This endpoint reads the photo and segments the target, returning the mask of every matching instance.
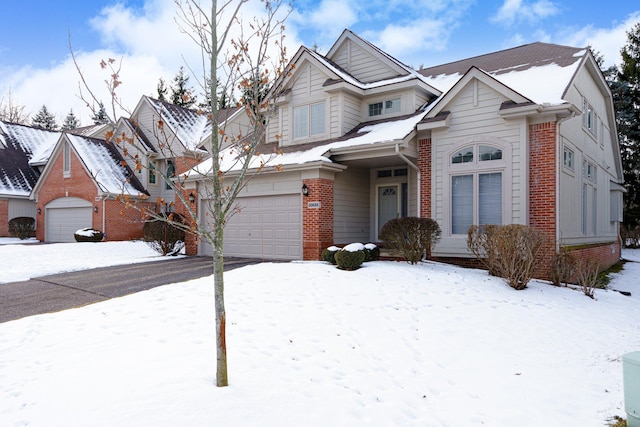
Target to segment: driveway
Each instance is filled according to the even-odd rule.
[[[130,294],[163,285],[191,280],[212,274],[212,257],[198,257],[200,256],[108,267],[37,277],[26,281],[0,284],[0,323],[38,314],[49,313],[82,306]],[[229,258],[225,260],[225,271],[261,261],[253,259]]]

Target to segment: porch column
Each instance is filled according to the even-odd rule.
[[[333,245],[333,229],[334,217],[333,213],[334,209],[333,205],[334,199],[334,181],[326,178],[316,178],[312,179],[304,179],[302,184],[306,185],[308,192],[308,196],[302,196],[303,210],[303,260],[319,260],[321,255],[322,250],[329,246]]]

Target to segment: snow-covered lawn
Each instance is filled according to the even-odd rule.
[[[633,292],[631,298],[614,291],[598,290],[595,301],[572,289],[556,287],[533,281],[525,291],[516,291],[484,272],[431,263],[415,266],[394,262],[373,262],[352,273],[318,262],[253,265],[225,273],[230,387],[215,388],[215,347],[213,337],[213,287],[210,277],[174,284],[80,308],[0,324],[0,426],[367,426],[602,426],[614,415],[624,416],[621,354],[640,350],[640,263],[627,263],[622,273],[615,274],[609,287]],[[39,245],[39,258],[58,258],[54,245]],[[640,252],[626,251],[624,256],[640,262]],[[34,273],[40,264],[28,255]],[[18,256],[11,263],[26,263],[26,257]],[[91,259],[109,256],[93,253]]]

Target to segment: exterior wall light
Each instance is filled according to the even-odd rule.
[[[37,208],[37,214],[41,214],[42,212],[41,208]]]
[[[98,206],[94,206],[93,211],[96,213],[98,213]]]
[[[189,201],[192,205],[195,202],[196,198],[193,192],[191,192],[188,197],[189,199]]]
[[[303,184],[302,189],[302,193],[305,197],[309,196],[309,190],[306,184]]]

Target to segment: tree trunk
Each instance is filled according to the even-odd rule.
[[[223,258],[219,249],[222,246],[215,246],[213,253],[214,291],[216,326],[216,345],[217,353],[216,376],[216,386],[221,387],[228,386],[227,360],[226,341],[226,317],[224,301]],[[222,244],[222,241],[216,243]]]

